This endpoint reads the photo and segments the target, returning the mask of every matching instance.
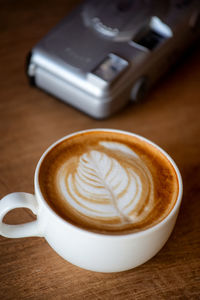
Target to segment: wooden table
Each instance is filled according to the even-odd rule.
[[[102,127],[122,129],[140,134],[154,141],[166,150],[176,161],[182,173],[184,185],[184,195],[179,217],[172,235],[162,250],[147,263],[130,271],[112,274],[95,273],[83,270],[65,261],[54,252],[43,238],[8,239],[0,236],[0,299],[147,299],[200,299],[200,150],[200,46],[196,45],[172,71],[150,92],[145,101],[137,105],[130,105],[121,112],[104,121],[94,120],[71,107],[36,89],[30,87],[24,72],[24,64],[26,55],[33,45],[70,10],[80,1],[49,1],[45,0],[35,1],[3,1],[1,3],[0,20],[0,176],[0,197],[15,191],[22,191],[33,192],[33,182],[34,170],[39,159],[44,150],[53,142],[67,134],[81,129]],[[14,224],[33,220],[33,216],[28,209],[15,209],[6,216],[5,221]]]

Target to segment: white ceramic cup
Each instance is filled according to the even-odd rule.
[[[117,272],[127,270],[133,268],[142,264],[151,258],[163,247],[170,235],[174,227],[181,203],[183,186],[180,173],[176,165],[169,155],[158,146],[146,139],[135,134],[113,129],[94,129],[92,130],[84,130],[82,132],[95,131],[119,132],[125,135],[134,136],[149,143],[158,149],[163,153],[173,166],[178,178],[179,192],[175,205],[167,217],[158,224],[146,230],[134,233],[121,235],[107,235],[88,231],[75,226],[61,218],[48,204],[43,197],[40,188],[38,178],[40,166],[47,153],[58,143],[80,133],[78,132],[67,136],[50,146],[42,156],[37,165],[35,173],[35,195],[24,193],[14,193],[6,195],[0,202],[0,235],[11,238],[17,238],[33,236],[37,236],[44,237],[51,247],[60,255],[65,259],[73,264],[85,269],[102,272]],[[28,208],[37,216],[37,220],[25,224],[17,225],[10,225],[6,224],[2,221],[4,216],[11,210],[20,207],[24,207]]]

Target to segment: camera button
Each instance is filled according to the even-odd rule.
[[[143,99],[146,94],[148,90],[148,82],[147,77],[143,76],[145,77],[139,77],[141,78],[137,79],[132,88],[130,98],[132,102],[136,102],[141,100],[142,99]]]

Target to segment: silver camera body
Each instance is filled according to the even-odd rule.
[[[167,1],[151,0],[106,0],[90,0],[82,3],[45,36],[31,51],[28,61],[27,72],[31,82],[36,86],[95,118],[105,118],[119,110],[131,100],[137,102],[160,77],[175,61],[183,50],[200,36],[200,0],[171,0]]]

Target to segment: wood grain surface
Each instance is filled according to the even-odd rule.
[[[136,105],[130,105],[119,113],[108,119],[101,121],[93,119],[37,89],[30,87],[25,74],[25,58],[28,52],[38,40],[75,6],[79,1],[49,1],[45,0],[35,1],[18,1],[0,1],[0,163],[0,198],[11,192],[20,191],[33,192],[33,178],[36,165],[42,153],[51,143],[68,134],[75,131],[88,128],[113,128],[126,130],[143,135],[163,147],[176,161],[182,173],[184,186],[184,196],[179,216],[173,233],[163,249],[153,258],[141,266],[126,272],[110,274],[97,273],[83,270],[65,261],[54,252],[43,238],[32,238],[8,239],[0,236],[0,299],[147,299],[200,299],[200,45],[195,45],[182,59],[155,87],[147,96],[146,100]],[[4,220],[12,225],[33,220],[33,214],[28,209],[18,209],[11,211]]]

